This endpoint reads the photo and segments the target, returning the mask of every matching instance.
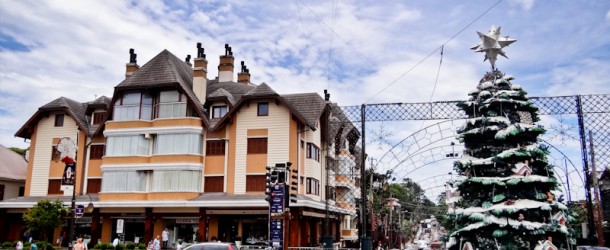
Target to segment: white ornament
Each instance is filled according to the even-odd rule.
[[[470,48],[478,52],[485,52],[485,56],[484,61],[489,60],[492,66],[492,70],[495,70],[495,63],[497,59],[497,55],[499,54],[507,58],[508,58],[502,50],[505,47],[516,41],[516,39],[512,39],[507,37],[500,37],[500,31],[501,27],[496,27],[492,25],[492,26],[488,34],[484,34],[480,32],[477,32],[482,42]]]

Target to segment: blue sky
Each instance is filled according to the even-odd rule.
[[[135,48],[140,66],[166,48],[180,58],[196,54],[195,43],[202,42],[209,61],[209,77],[217,77],[218,56],[224,53],[224,43],[231,44],[237,62],[243,60],[251,71],[253,83],[266,82],[279,93],[318,92],[328,89],[332,100],[344,106],[368,103],[464,100],[490,66],[481,55],[468,49],[479,41],[476,31],[487,33],[491,25],[501,26],[502,34],[518,40],[504,50],[510,59],[499,58],[497,64],[500,70],[512,75],[532,96],[548,96],[610,93],[610,0],[572,0],[540,1],[536,0],[470,1],[309,1],[305,0],[221,1],[207,0],[185,1],[18,1],[0,0],[0,144],[5,146],[28,147],[24,140],[13,135],[41,105],[61,96],[84,102],[101,95],[111,96],[113,89],[123,78],[130,48]],[[444,43],[443,60],[439,72],[440,48]],[[409,131],[422,127],[419,123],[402,130]],[[437,70],[440,74],[434,91]]]

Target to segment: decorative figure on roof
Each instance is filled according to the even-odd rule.
[[[506,58],[508,58],[501,49],[511,44],[517,40],[506,37],[500,37],[500,31],[501,27],[496,27],[492,25],[490,30],[488,34],[484,34],[480,32],[477,32],[482,42],[470,48],[476,52],[485,52],[485,56],[484,61],[489,60],[492,67],[492,71],[496,71],[495,63],[497,59],[498,53]]]
[[[133,63],[136,64],[137,62],[137,54],[135,53],[133,48],[132,47],[129,51],[130,55],[130,59],[129,63]]]
[[[190,65],[190,63],[191,55],[187,55],[186,59],[185,57],[185,62]]]
[[[204,58],[207,56],[204,53],[204,48],[203,48],[201,43],[197,43],[197,58]]]

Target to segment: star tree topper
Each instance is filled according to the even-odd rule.
[[[478,52],[485,52],[485,56],[484,61],[489,60],[492,66],[492,70],[496,70],[495,64],[495,60],[496,62],[498,53],[506,58],[508,58],[502,50],[502,48],[506,47],[517,40],[506,37],[500,37],[500,31],[501,27],[496,27],[492,25],[490,30],[488,34],[484,34],[480,32],[477,32],[482,42],[470,48]]]

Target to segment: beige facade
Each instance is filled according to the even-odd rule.
[[[113,97],[80,104],[61,98],[43,106],[16,135],[31,140],[32,152],[26,185],[26,199],[0,203],[0,209],[17,213],[35,204],[35,200],[59,198],[68,201],[63,195],[48,191],[53,188],[50,181],[61,177],[63,162],[52,159],[52,148],[59,138],[69,137],[78,142],[77,165],[76,205],[93,204],[94,210],[84,216],[92,219],[78,233],[90,235],[92,240],[106,242],[114,238],[117,220],[123,220],[130,235],[125,240],[147,241],[167,227],[174,232],[171,242],[181,239],[187,242],[210,240],[215,237],[224,241],[233,241],[237,236],[266,239],[268,204],[264,199],[266,167],[281,163],[291,162],[297,176],[298,202],[290,205],[293,218],[288,220],[291,233],[284,235],[289,246],[306,246],[319,240],[322,232],[320,225],[324,214],[327,185],[334,186],[338,183],[348,183],[347,188],[355,188],[353,182],[342,177],[332,178],[332,183],[326,183],[326,157],[335,158],[335,151],[327,152],[326,147],[335,148],[324,136],[329,116],[328,107],[330,102],[313,93],[285,95],[279,95],[265,83],[259,85],[233,82],[233,56],[222,56],[220,79],[206,80],[207,70],[199,57],[194,68],[164,50],[143,67],[127,64],[126,79],[117,85]],[[331,200],[333,207],[331,233],[338,242],[342,240],[343,230],[351,230],[355,209],[353,205]],[[63,127],[54,127],[54,116],[64,114]],[[56,237],[61,230],[55,230]],[[167,75],[159,76],[159,71]]]

